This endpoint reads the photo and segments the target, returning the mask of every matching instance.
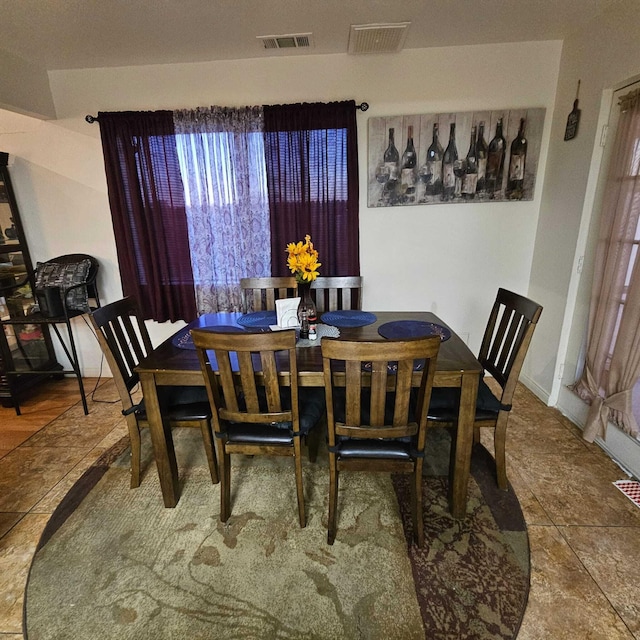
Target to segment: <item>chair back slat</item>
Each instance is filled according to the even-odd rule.
[[[125,410],[133,406],[131,391],[139,382],[138,374],[134,370],[139,363],[152,349],[152,344],[145,324],[136,302],[133,298],[129,297],[96,309],[89,315],[98,340],[113,377]]]
[[[219,333],[214,330],[201,330],[193,329],[191,333],[206,380],[210,401],[214,409],[214,429],[223,434],[226,422],[241,422],[251,424],[264,424],[292,422],[294,432],[300,429],[297,405],[297,368],[295,358],[295,330],[270,333]],[[278,358],[282,359],[282,365],[291,375],[291,407],[283,408],[281,398],[281,387],[286,383],[278,374]]]
[[[542,311],[542,306],[529,299],[504,289],[499,290],[492,309],[483,339],[479,355],[479,360],[487,372],[493,376],[503,389],[502,404],[510,404],[513,393],[534,331]]]
[[[439,336],[408,340],[389,340],[382,342],[349,341],[326,338],[322,340],[323,361],[329,420],[329,442],[335,441],[335,435],[366,438],[393,438],[414,435],[418,432],[418,423],[424,428],[426,424],[426,407],[429,401],[435,372],[435,363],[440,345]],[[334,418],[334,389],[345,386],[345,423],[337,423]],[[409,423],[411,392],[417,377],[419,392],[418,422]],[[419,364],[420,375],[415,373],[416,360]],[[363,398],[369,403],[363,408]],[[393,397],[389,405],[390,392]]]
[[[297,297],[297,284],[294,276],[290,277],[268,277],[246,278],[241,279],[240,284],[243,296],[243,312],[246,313],[253,311],[270,310],[275,310],[275,300],[293,297]]]
[[[349,310],[354,309],[359,311],[362,307],[362,288],[363,278],[359,276],[343,276],[323,277],[321,276],[311,283],[311,291],[318,313],[340,310]]]

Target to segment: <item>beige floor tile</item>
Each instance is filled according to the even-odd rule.
[[[524,480],[515,466],[510,464],[510,460],[507,456],[507,471],[509,481],[518,498],[525,520],[527,524],[550,525],[552,522],[537,496],[535,494]]]
[[[86,450],[62,448],[57,449],[21,446],[0,460],[0,512],[27,512],[72,469],[76,466],[83,457],[87,454]]]
[[[532,570],[529,601],[521,629],[516,640],[633,640],[633,636],[627,628],[600,589],[555,527],[529,526]]]
[[[72,468],[42,499],[37,502],[30,512],[33,513],[52,514],[55,509],[80,478],[105,451],[98,449],[93,449],[90,453],[84,456],[77,465]]]
[[[2,512],[0,515],[0,538],[6,534],[23,516],[23,513],[8,513]]]
[[[59,419],[43,428],[25,443],[25,447],[60,448],[69,447],[91,449],[111,431],[120,421],[122,416],[113,411],[113,407],[109,404],[97,403],[89,403],[90,414],[84,415],[81,405],[77,405],[68,410]]]
[[[534,420],[527,414],[514,413],[510,416],[507,434],[507,447],[509,451],[513,449],[526,455],[528,451],[545,452],[569,455],[576,453],[582,453],[589,450],[589,444],[569,431],[558,421],[554,419],[543,421]]]
[[[612,482],[620,477],[620,470],[613,462],[604,456],[595,456],[587,452],[580,454],[576,453],[570,457],[560,455],[531,453],[525,462],[521,461],[520,474],[531,490],[538,498],[542,507],[556,525],[637,526],[640,522],[640,511],[613,486]]]
[[[530,524],[548,525],[552,523],[548,515],[531,489],[521,476],[519,466],[513,459],[508,450],[507,451],[507,476],[510,483],[517,496],[526,522]],[[494,452],[493,431],[490,429],[481,429],[481,442],[486,449],[494,456]]]
[[[635,637],[640,638],[640,604],[638,600],[638,593],[640,589],[640,556],[638,552],[638,543],[640,539],[640,526],[638,527],[608,527],[604,530],[599,527],[560,527],[559,531],[571,547]]]
[[[7,535],[0,539],[0,632],[20,634],[22,629],[22,610],[25,586],[33,554],[48,519],[47,515],[31,515],[27,514]]]

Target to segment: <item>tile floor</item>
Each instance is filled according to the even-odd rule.
[[[556,411],[545,406],[522,385],[517,391],[508,440],[508,472],[525,514],[530,539],[532,572],[529,602],[517,640],[640,640],[640,553],[640,510],[611,484],[625,475],[597,446],[582,441],[579,430]],[[0,640],[22,640],[22,609],[24,588],[34,548],[47,521],[58,502],[84,470],[127,432],[124,424],[105,402],[118,400],[111,381],[101,383],[91,400],[89,417],[83,415],[74,378],[46,384],[22,406],[23,415],[18,418],[13,410],[0,407]],[[46,426],[68,409],[75,413],[71,428]],[[97,380],[86,380],[86,389],[93,389]],[[490,447],[490,433],[482,436]]]

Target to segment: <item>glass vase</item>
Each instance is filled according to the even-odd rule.
[[[316,307],[311,295],[311,285],[308,281],[303,283],[298,283],[298,293],[300,300],[297,312],[300,329],[300,339],[316,339],[316,334],[317,314]]]

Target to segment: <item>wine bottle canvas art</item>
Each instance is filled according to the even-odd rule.
[[[533,199],[546,109],[542,108],[519,109],[376,117],[368,120],[368,207],[378,207],[433,204],[527,201]]]

